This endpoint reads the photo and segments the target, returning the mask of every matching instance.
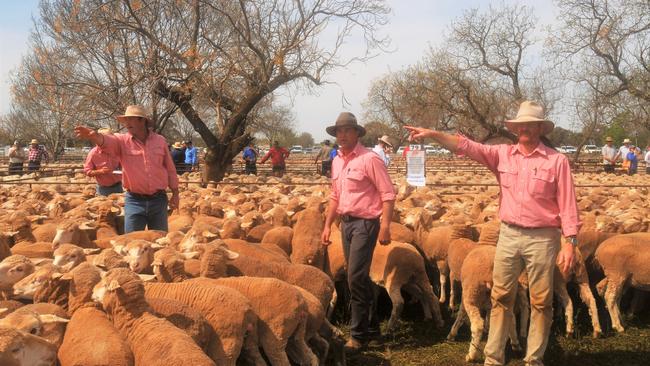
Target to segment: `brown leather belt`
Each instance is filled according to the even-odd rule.
[[[528,227],[510,223],[503,221],[502,222],[502,223],[512,228],[528,230],[546,229],[553,228],[558,228],[556,227]]]
[[[128,192],[130,196],[136,199],[141,200],[151,200],[166,194],[165,190],[159,190],[154,193],[155,194],[148,195],[144,194],[140,194],[132,192]]]
[[[372,221],[380,219],[378,218],[371,218],[369,219],[357,217],[345,214],[340,216],[341,217],[341,221],[346,222],[346,223],[349,222],[360,220],[367,220]]]

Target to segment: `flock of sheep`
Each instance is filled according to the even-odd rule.
[[[143,231],[120,235],[123,200],[122,196],[95,197],[92,185],[77,193],[62,194],[69,183],[87,181],[81,174],[73,178],[56,177],[38,188],[1,186],[0,196],[0,365],[228,365],[345,365],[343,333],[330,322],[338,298],[334,283],[345,280],[346,265],[337,228],[332,228],[333,243],[325,248],[320,242],[329,189],[326,178],[297,175],[276,178],[232,175],[214,187],[203,188],[190,184],[181,191],[181,209],[169,217],[169,232]],[[391,229],[393,242],[388,246],[377,245],[370,271],[372,281],[390,297],[392,308],[386,331],[396,330],[404,304],[403,292],[421,305],[423,317],[434,327],[444,327],[441,305],[457,310],[447,324],[452,324],[448,339],[455,339],[460,328],[468,322],[472,338],[465,360],[476,361],[481,358],[480,344],[489,317],[493,259],[500,226],[497,216],[499,188],[487,186],[412,188],[394,176],[399,191]],[[614,330],[624,332],[619,306],[622,293],[630,287],[642,292],[650,289],[650,219],[647,188],[602,187],[609,184],[630,183],[630,178],[577,173],[576,183],[602,186],[576,189],[584,225],[578,237],[577,264],[567,276],[557,270],[554,292],[565,315],[566,334],[574,333],[574,306],[566,284],[574,283],[591,316],[594,338],[603,333],[595,295],[604,298]],[[515,311],[517,319],[510,332],[511,348],[519,350],[526,335],[530,305],[525,274],[521,276]],[[494,177],[487,173],[430,174],[430,182],[464,183],[494,183]]]

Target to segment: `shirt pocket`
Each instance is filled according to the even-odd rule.
[[[122,157],[124,161],[124,165],[131,165],[140,163],[143,160],[142,155],[142,151],[137,149],[132,148],[128,148],[123,150],[123,155]]]
[[[548,169],[538,169],[533,175],[528,188],[530,194],[534,196],[547,196],[552,195],[555,191],[555,183],[556,179],[554,174],[552,170]]]
[[[149,157],[150,162],[154,164],[156,166],[163,166],[166,152],[164,148],[160,147],[153,149],[150,156]],[[183,155],[182,161],[184,162],[185,158]]]
[[[504,187],[509,188],[515,185],[518,177],[518,171],[513,168],[508,166],[502,165],[498,165],[497,169],[499,173],[499,179],[500,185]]]
[[[351,192],[363,192],[367,185],[366,178],[365,174],[359,170],[352,170],[347,174],[346,179],[346,183],[347,189]]]

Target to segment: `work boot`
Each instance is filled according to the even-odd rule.
[[[367,348],[367,343],[363,342],[360,341],[352,337],[351,337],[344,346],[344,349],[346,353],[351,354],[355,354],[359,353],[363,351]]]

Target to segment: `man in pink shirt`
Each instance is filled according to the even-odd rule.
[[[87,155],[84,166],[84,172],[87,176],[96,178],[97,184],[96,191],[98,195],[107,196],[113,193],[122,193],[123,189],[121,183],[123,175],[112,173],[120,168],[119,161],[115,155],[110,155],[98,146],[95,146]],[[111,128],[103,128],[98,130],[98,133],[106,135],[112,133]]]
[[[118,121],[127,127],[128,134],[102,135],[89,128],[82,126],[75,127],[76,135],[80,138],[88,140],[96,144],[109,154],[117,157],[123,169],[123,185],[127,191],[125,195],[125,233],[146,229],[167,231],[168,226],[167,217],[168,213],[167,206],[171,210],[178,208],[179,202],[178,179],[165,138],[151,130],[152,122],[142,106],[133,105],[127,107],[124,115],[116,117]],[[171,188],[172,195],[169,201],[165,189]]]
[[[576,239],[580,224],[573,181],[568,160],[565,156],[543,143],[543,136],[551,132],[555,125],[545,118],[543,107],[535,102],[526,101],[521,104],[516,119],[505,121],[508,128],[518,136],[518,143],[514,145],[482,145],[463,137],[417,127],[406,126],[411,139],[432,138],[451,151],[468,156],[488,167],[497,177],[501,189],[499,214],[501,226],[493,267],[492,305],[488,340],[485,349],[485,365],[503,365],[505,361],[504,350],[509,330],[514,319],[513,311],[518,285],[517,280],[524,267],[528,276],[531,306],[531,317],[525,361],[527,365],[541,365],[548,340],[552,318],[553,280],[556,260],[566,274],[573,265]],[[469,358],[476,359],[480,352],[477,348],[480,338],[473,335]],[[561,234],[566,238],[561,244]]]
[[[351,352],[357,352],[365,348],[369,340],[380,336],[378,318],[371,313],[373,296],[373,284],[368,275],[376,242],[385,245],[390,243],[390,224],[394,206],[395,194],[393,186],[383,161],[379,156],[359,143],[359,138],[365,134],[365,129],[357,123],[356,117],[352,113],[344,112],[339,115],[334,126],[327,127],[328,134],[335,136],[340,147],[332,163],[332,184],[328,212],[321,240],[324,245],[330,245],[330,228],[336,217],[341,216],[341,230],[343,249],[348,264],[347,271],[347,279],[350,290],[351,316],[351,337],[344,347]]]

